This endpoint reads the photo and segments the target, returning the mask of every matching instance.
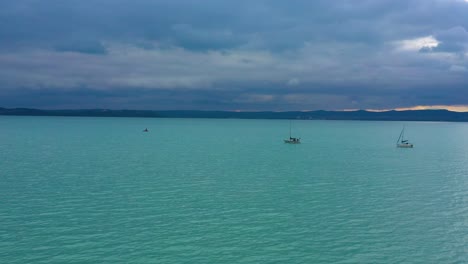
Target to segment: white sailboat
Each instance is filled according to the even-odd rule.
[[[405,128],[404,126],[397,141],[397,147],[400,148],[413,148],[413,144],[408,142],[409,141],[404,139],[404,134]]]
[[[289,137],[289,139],[284,139],[284,143],[291,144],[300,144],[301,142],[300,143],[300,138],[296,138],[291,136],[291,120],[290,122]]]

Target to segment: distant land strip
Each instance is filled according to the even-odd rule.
[[[0,108],[0,115],[9,116],[53,116],[88,117],[135,117],[158,118],[218,118],[225,119],[229,118],[240,119],[290,119],[313,120],[357,120],[380,121],[437,121],[460,122],[468,122],[468,112],[454,112],[446,110],[419,110],[397,111],[374,112],[362,110],[352,111],[325,111],[321,110],[315,111],[298,111],[276,112],[271,111],[255,112],[219,111],[203,111],[181,110],[154,111],[152,110],[119,110],[97,109],[67,110],[46,110],[23,108]]]

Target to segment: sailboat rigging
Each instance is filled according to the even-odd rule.
[[[300,138],[292,137],[291,130],[291,122],[290,120],[289,135],[289,139],[284,139],[284,143],[291,144],[300,144],[301,142],[300,143]]]
[[[397,141],[397,144],[396,144],[398,148],[413,148],[413,144],[408,142],[408,140],[405,140],[404,137],[405,128],[404,126]]]

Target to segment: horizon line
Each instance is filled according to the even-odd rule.
[[[399,112],[410,111],[426,111],[439,110],[453,112],[464,113],[468,112],[468,105],[454,105],[450,106],[446,105],[418,105],[420,106],[406,107],[393,108],[377,109],[372,108],[364,109],[355,108],[349,109],[338,109],[328,110],[322,109],[310,110],[312,109],[304,110],[280,110],[282,111],[274,110],[242,110],[238,109],[234,110],[214,110],[180,109],[166,110],[158,109],[160,110],[152,109],[134,109],[122,108],[118,109],[114,108],[57,108],[51,109],[45,108],[23,107],[4,107],[0,106],[0,109],[28,109],[32,110],[53,111],[74,111],[87,110],[130,111],[151,111],[155,112],[160,111],[188,111],[211,112],[232,112],[243,113],[268,112],[275,113],[298,112],[313,112],[317,111],[334,112],[355,112],[359,111],[374,112],[378,113],[381,112],[388,112],[395,111]]]

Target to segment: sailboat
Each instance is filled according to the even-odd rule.
[[[400,148],[413,148],[413,144],[408,142],[409,141],[404,139],[404,135],[405,127],[403,127],[403,128],[398,139],[397,143],[397,147]]]
[[[291,120],[290,122],[289,137],[289,139],[284,139],[284,143],[291,144],[300,144],[300,138],[296,138],[291,136]]]

